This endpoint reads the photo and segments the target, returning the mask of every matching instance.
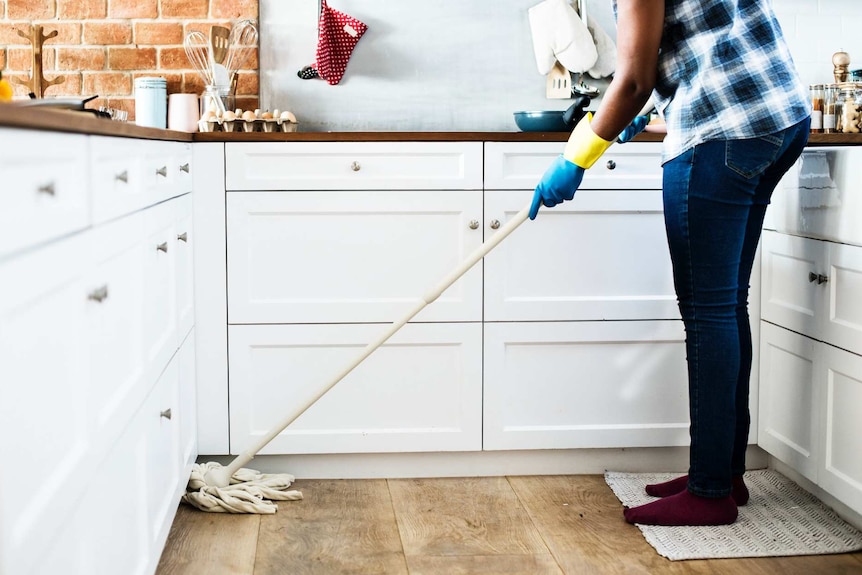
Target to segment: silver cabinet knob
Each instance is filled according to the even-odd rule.
[[[608,170],[614,170],[617,166],[615,161],[613,160],[608,160],[606,166]]]
[[[478,229],[479,225],[479,221],[477,220],[471,220],[469,223],[469,227],[471,230],[475,230]]]
[[[185,163],[180,166],[180,171],[182,172],[189,173],[190,171],[190,165],[189,163]]]
[[[167,253],[168,249],[168,247],[167,242],[160,243],[162,244],[157,245],[156,249],[165,253]]]
[[[172,416],[172,412],[171,407],[160,412],[160,417],[166,419],[171,420]]]
[[[115,180],[118,181],[125,183],[128,183],[128,171],[123,171],[115,176]]]
[[[187,233],[185,232],[182,233],[177,235],[177,240],[184,242],[187,242],[188,240]]]
[[[53,196],[55,195],[56,191],[54,182],[49,182],[49,183],[42,185],[38,187],[38,192],[41,193]]]
[[[810,272],[808,278],[809,282],[812,283],[816,281],[818,285],[822,285],[828,281],[828,276],[821,274],[817,274],[813,272]]]
[[[108,296],[108,286],[104,285],[94,290],[87,296],[88,300],[94,301],[100,303],[105,300]]]
[[[358,162],[354,161],[350,166],[352,171],[357,172],[361,169],[361,165]]]
[[[156,174],[161,176],[163,177],[167,177],[167,167],[165,166],[156,170]]]
[[[490,228],[495,230],[499,228],[501,224],[499,220],[498,220],[495,219],[490,222]]]

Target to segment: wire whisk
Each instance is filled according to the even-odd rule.
[[[188,33],[184,40],[184,48],[187,56],[192,65],[196,68],[206,85],[210,85],[214,84],[214,71],[211,65],[210,42],[202,32],[197,31],[193,31]]]
[[[243,20],[238,22],[232,27],[229,39],[228,51],[224,63],[232,83],[238,70],[242,68],[248,63],[249,59],[256,49],[258,38],[258,32],[253,20]]]

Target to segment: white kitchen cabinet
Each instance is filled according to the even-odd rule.
[[[485,258],[484,308],[486,321],[637,320],[644,319],[679,319],[669,254],[665,235],[661,190],[583,190],[577,191],[576,198],[550,209],[543,208],[535,220],[524,224]],[[530,201],[532,191],[489,190],[485,194],[486,226],[508,221]],[[485,233],[494,234],[489,227]]]
[[[392,322],[414,306],[422,295],[482,243],[482,191],[409,191],[281,192],[228,193],[227,205],[229,324]],[[477,265],[416,317],[416,321],[481,321],[482,312],[482,265]]]
[[[270,443],[262,453],[333,453],[439,451],[481,451],[482,384],[481,323],[407,324]],[[364,347],[388,328],[386,324],[336,325],[232,325],[229,330],[230,358],[231,452],[243,451],[296,407],[304,404],[363,351]]]
[[[761,396],[761,445],[775,457],[809,479],[855,511],[862,512],[862,469],[859,456],[862,451],[862,429],[859,424],[862,401],[862,239],[859,235],[859,184],[852,174],[854,160],[858,163],[859,151],[855,148],[835,148],[827,150],[807,150],[782,182],[775,203],[775,214],[767,220],[763,240]]]
[[[685,336],[681,321],[603,322],[506,322],[486,324],[484,336],[484,450],[628,447],[687,445],[689,425],[685,357]]]
[[[53,134],[50,147],[44,144],[44,134],[34,131],[0,128],[0,170],[3,180],[0,202],[0,260],[23,250],[83,229],[89,226],[90,203],[86,186],[88,140],[86,136],[73,134]]]
[[[817,341],[763,321],[761,328],[760,379],[761,387],[759,445],[812,481],[817,482],[820,422],[820,410],[812,407],[821,405],[822,386],[816,379]]]
[[[232,143],[225,146],[226,176],[226,189],[230,191],[283,190],[413,190],[482,189],[482,142],[259,142],[255,143]]]
[[[190,272],[190,254],[175,256],[176,227],[190,224],[190,198],[171,199],[192,183],[176,175],[168,188],[147,182],[141,172],[129,171],[128,184],[136,190],[159,189],[140,204],[130,204],[90,168],[96,165],[88,152],[98,138],[19,130],[6,142],[27,142],[45,152],[46,164],[39,174],[50,177],[55,195],[78,189],[84,216],[73,228],[58,226],[62,233],[40,236],[25,249],[2,251],[9,245],[0,237],[0,251],[9,255],[0,260],[0,432],[0,455],[10,468],[0,476],[0,572],[24,575],[59,572],[78,574],[153,573],[196,450],[191,412],[166,427],[166,409],[176,416],[194,405],[194,369],[193,338],[178,335],[178,320],[191,330],[194,321],[190,293]],[[141,164],[143,156],[178,159],[191,151],[187,145],[153,141],[140,145],[148,151],[131,162]],[[0,195],[0,215],[14,211],[18,196]],[[115,139],[131,157],[139,151],[129,140]],[[177,313],[178,294],[184,294],[184,314]],[[53,219],[50,204],[44,213],[46,223]],[[70,156],[55,153],[57,141]],[[64,146],[73,144],[79,155]]]

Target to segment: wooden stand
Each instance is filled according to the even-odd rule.
[[[31,25],[31,32],[28,34],[19,29],[17,31],[18,35],[29,40],[33,48],[32,57],[32,72],[31,77],[28,82],[17,78],[12,78],[16,83],[30,87],[30,92],[37,98],[42,98],[46,89],[51,86],[63,83],[65,80],[65,76],[58,76],[50,80],[46,79],[43,74],[42,48],[45,40],[56,37],[58,33],[57,29],[47,34],[43,34],[43,26],[39,25]]]

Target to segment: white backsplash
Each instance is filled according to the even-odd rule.
[[[369,25],[369,30],[356,47],[341,83],[333,87],[321,80],[300,80],[296,71],[315,60],[317,0],[260,0],[261,38],[261,65],[260,90],[262,107],[294,111],[303,131],[515,131],[512,113],[517,110],[564,110],[569,101],[545,99],[545,81],[535,67],[527,10],[540,0],[344,0],[328,0],[331,7],[355,17]],[[862,68],[862,0],[772,0],[805,83],[829,82],[832,76],[831,55],[842,48],[852,59],[851,69]],[[589,11],[609,34],[614,34],[611,0],[590,0]]]

